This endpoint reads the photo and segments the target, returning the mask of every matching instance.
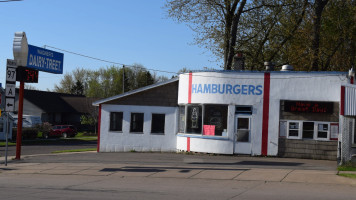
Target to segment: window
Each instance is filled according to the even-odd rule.
[[[300,138],[299,137],[299,122],[289,122],[288,133],[288,137]]]
[[[123,112],[111,112],[110,115],[110,131],[122,131],[123,114]]]
[[[179,125],[178,123],[179,128],[178,132],[183,133],[185,132],[185,106],[180,106],[179,109],[179,123],[178,121]]]
[[[186,131],[187,133],[200,134],[202,133],[202,106],[198,105],[190,105],[188,106],[187,107],[187,114]]]
[[[328,139],[329,128],[329,124],[325,124],[319,123],[318,126],[317,138],[320,139]]]
[[[245,114],[252,115],[252,106],[236,106],[235,111],[236,114]]]
[[[204,135],[211,135],[222,136],[222,134],[227,128],[227,120],[228,106],[222,105],[205,105],[204,108]],[[205,125],[209,125],[212,126],[213,130],[208,134],[206,130],[205,129]]]
[[[250,140],[250,117],[238,117],[237,120],[237,142],[249,142]]]
[[[143,133],[144,115],[144,113],[131,113],[131,119],[130,128],[130,132],[136,132]]]
[[[336,122],[320,122],[314,121],[316,122],[304,121],[289,121],[287,122],[288,124],[287,137],[291,139],[304,139],[325,140],[332,140],[337,139],[338,129],[338,123]]]
[[[151,129],[151,133],[159,133],[164,134],[165,124],[165,114],[152,114]]]
[[[302,138],[305,139],[313,139],[314,137],[314,122],[303,122],[303,129]]]
[[[5,132],[4,129],[4,123],[6,122],[0,121],[0,132]]]

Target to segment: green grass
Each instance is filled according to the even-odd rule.
[[[1,141],[0,144],[1,148],[3,146],[6,146],[6,142],[5,141]],[[9,146],[14,146],[17,144],[14,142],[10,142],[9,140],[8,145]]]
[[[341,176],[351,178],[356,179],[356,174],[352,174],[342,173],[338,175]]]
[[[338,167],[338,171],[356,171],[356,164],[354,164],[350,162],[343,165],[339,166]]]
[[[91,151],[95,151],[98,149],[96,148],[88,148],[84,149],[76,149],[68,150],[54,151],[51,153],[60,153],[75,152],[82,152]]]

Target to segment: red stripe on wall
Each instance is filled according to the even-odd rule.
[[[340,106],[340,115],[344,116],[345,108],[345,86],[341,86],[341,91]]]
[[[101,104],[99,104],[99,108],[98,119],[98,132],[97,147],[97,152],[101,151],[100,150],[100,134],[101,120]]]
[[[187,137],[187,152],[190,152],[190,137]]]
[[[188,104],[192,103],[191,102],[192,87],[192,74],[190,71],[189,75],[189,79],[188,94]]]
[[[268,133],[269,115],[269,111],[270,93],[270,73],[265,73],[264,78],[264,84],[263,103],[263,110],[262,129],[262,142],[261,155],[266,156],[268,152]]]

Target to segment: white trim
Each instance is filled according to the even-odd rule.
[[[313,121],[295,120],[280,120],[282,121],[286,121],[287,123],[287,129],[286,138],[289,139],[296,139],[303,140],[301,139],[307,140],[311,140],[326,141],[330,141],[330,124],[334,123],[338,123],[337,122],[333,122],[317,121]],[[312,139],[304,138],[303,137],[303,122],[310,122],[314,123],[313,137]],[[320,124],[327,124],[328,126],[328,130],[324,132],[327,132],[327,138],[318,138],[318,125],[322,125]],[[295,122],[299,123],[298,136],[289,136],[290,127],[290,123],[292,123]]]

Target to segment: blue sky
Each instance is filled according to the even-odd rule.
[[[0,70],[4,73],[0,73],[0,82],[5,85],[6,59],[13,58],[12,45],[15,32],[22,31],[26,33],[29,44],[41,47],[47,45],[74,52],[110,61],[131,65],[135,63],[141,64],[147,68],[172,72],[176,72],[184,67],[194,70],[208,68],[219,68],[220,62],[216,62],[216,58],[205,49],[192,44],[194,40],[194,34],[186,24],[179,24],[167,17],[164,8],[165,0],[26,0],[18,2],[0,3]],[[69,73],[76,68],[98,69],[101,67],[110,66],[111,64],[93,60],[64,52],[64,73]],[[41,90],[52,90],[55,84],[58,84],[63,76],[40,71],[38,84],[30,84]],[[171,78],[173,74],[160,74]],[[55,51],[61,51],[49,48]]]

